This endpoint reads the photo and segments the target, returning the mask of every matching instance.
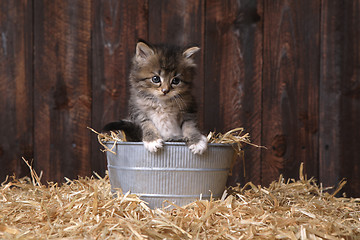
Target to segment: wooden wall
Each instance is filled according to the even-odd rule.
[[[173,0],[169,1],[153,0],[95,0],[89,1],[57,0],[0,0],[0,181],[13,173],[19,176],[29,175],[27,166],[22,162],[21,157],[31,160],[37,172],[43,171],[43,181],[62,181],[64,177],[75,178],[79,175],[91,175],[93,171],[104,174],[106,162],[95,135],[88,130],[87,125],[99,130],[104,124],[127,116],[128,83],[129,65],[137,39],[142,38],[154,43],[197,44],[203,50],[197,57],[198,73],[194,89],[199,106],[198,123],[205,132],[215,129],[222,132],[242,125],[251,135],[253,143],[268,146],[268,151],[245,146],[245,166],[240,160],[235,166],[233,176],[229,178],[229,184],[252,182],[267,185],[281,174],[288,178],[297,178],[300,163],[304,161],[306,174],[320,180],[324,186],[336,185],[343,177],[349,180],[345,190],[348,196],[360,196],[360,10],[360,0],[344,1],[307,0],[302,1],[234,0]]]

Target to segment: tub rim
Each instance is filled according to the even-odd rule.
[[[144,143],[142,142],[131,142],[113,141],[107,141],[103,143],[105,144],[118,145],[142,145],[143,147]],[[186,142],[163,142],[163,146],[187,146]],[[208,146],[215,147],[232,147],[233,145],[234,144],[224,143],[208,143]]]

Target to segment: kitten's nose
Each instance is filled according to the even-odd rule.
[[[161,89],[161,90],[165,96],[169,91],[169,89],[165,88]]]

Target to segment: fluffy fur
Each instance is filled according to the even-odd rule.
[[[207,149],[207,139],[199,131],[196,125],[196,105],[193,97],[191,94],[191,88],[196,66],[192,57],[199,49],[198,47],[182,48],[174,46],[151,45],[143,41],[139,41],[136,47],[136,53],[133,59],[131,72],[129,77],[130,85],[130,98],[129,103],[130,117],[130,121],[122,121],[115,123],[110,123],[103,128],[106,131],[118,129],[124,130],[129,140],[134,141],[143,141],[146,149],[152,152],[155,152],[162,147],[164,141],[186,141],[191,151],[195,154],[201,154]]]

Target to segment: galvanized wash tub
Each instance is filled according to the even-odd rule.
[[[164,143],[164,148],[155,153],[148,152],[144,147],[142,142],[117,142],[113,150],[117,155],[107,151],[108,170],[111,186],[113,191],[119,188],[124,192],[130,191],[131,193],[139,195],[141,199],[148,202],[150,208],[161,208],[165,199],[180,206],[185,205],[199,199],[201,194],[203,199],[209,199],[212,193],[213,198],[219,198],[223,193],[234,153],[232,146],[228,144],[208,144],[208,150],[202,155],[194,155],[183,142],[168,142]],[[107,142],[106,144],[110,149],[114,144],[114,142]]]

